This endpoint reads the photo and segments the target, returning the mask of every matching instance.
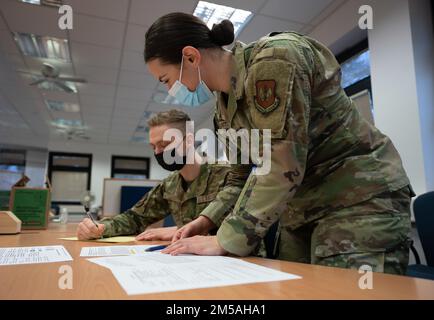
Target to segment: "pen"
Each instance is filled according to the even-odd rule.
[[[97,228],[98,230],[99,228],[96,222],[93,217],[89,212],[89,207],[85,206],[84,206],[86,214],[91,220]],[[103,239],[103,237],[101,234],[101,239]]]
[[[145,250],[146,252],[150,252],[164,249],[168,246],[166,245],[161,245],[157,246],[151,247]]]

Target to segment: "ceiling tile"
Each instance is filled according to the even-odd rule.
[[[88,108],[106,108],[111,111],[111,109],[113,106],[113,99],[109,97],[103,96],[92,95],[84,94],[80,93],[80,100],[83,106],[85,106]]]
[[[222,5],[228,6],[234,8],[246,10],[252,12],[256,12],[268,1],[266,0],[211,0],[207,1],[210,2]]]
[[[249,43],[255,41],[264,36],[274,31],[296,31],[300,30],[304,25],[287,21],[264,16],[260,15],[257,15],[250,21],[248,25],[240,34],[238,38],[241,42]]]
[[[311,19],[310,24],[314,26],[318,25],[331,14],[335,11],[346,2],[349,0],[333,0],[331,4],[326,7],[323,11],[312,20]]]
[[[124,21],[127,16],[128,4],[129,0],[70,0],[63,0],[63,4],[68,4],[72,7],[74,12],[86,14],[100,17],[118,20]]]
[[[80,43],[72,41],[71,43],[72,59],[75,65],[104,67],[113,68],[117,68],[119,64],[120,60],[121,51],[117,49]]]
[[[86,115],[86,113],[83,117],[86,124],[90,126],[96,130],[108,130],[108,128],[110,124],[111,121],[109,117],[105,118],[91,115]]]
[[[66,39],[66,32],[58,27],[58,20],[60,16],[56,8],[28,4],[17,1],[7,1],[2,4],[2,9],[3,15],[12,32],[19,32],[30,33],[43,36],[49,36]]]
[[[116,108],[125,109],[130,109],[146,110],[147,106],[148,105],[144,105],[143,102],[129,99],[121,98],[118,96],[115,104]]]
[[[107,84],[95,83],[89,82],[80,86],[80,94],[89,95],[95,95],[101,97],[106,97],[112,99],[113,99],[115,94],[116,86]],[[111,104],[113,105],[113,101]]]
[[[103,108],[99,108],[94,106],[84,105],[83,103],[79,106],[81,107],[81,111],[85,117],[93,117],[102,121],[110,120],[112,109],[112,107],[110,106]]]
[[[15,72],[17,70],[26,70],[26,68],[27,68],[21,55],[17,54],[4,54],[3,57],[4,57],[0,63],[3,62],[7,64],[10,68],[11,70]]]
[[[8,30],[8,28],[1,14],[0,16],[0,30]]]
[[[145,34],[147,30],[147,27],[142,26],[133,24],[128,24],[126,36],[125,41],[125,47],[124,45],[125,50],[138,52],[142,54],[143,56],[144,46]]]
[[[108,133],[111,121],[110,119],[106,120],[107,119],[97,119],[96,117],[90,116],[85,116],[83,117],[85,122],[90,128],[90,129],[96,131],[94,132],[104,133],[104,132]]]
[[[20,50],[18,48],[14,39],[13,38],[12,34],[7,30],[0,30],[0,51],[9,54],[20,54]]]
[[[156,103],[155,102],[151,102],[146,110],[146,111],[155,112],[167,111],[175,108],[179,109],[183,109],[182,107],[178,106],[169,105]]]
[[[94,82],[110,84],[116,84],[117,79],[118,69],[110,68],[106,68],[89,66],[79,65],[75,65],[76,76],[85,79],[89,82]]]
[[[17,102],[21,103],[23,101],[32,99],[32,97],[28,90],[26,90],[26,85],[20,85],[12,82],[8,84],[2,84],[1,88],[0,89],[2,93],[5,98],[9,99],[9,101],[13,103]]]
[[[119,83],[119,85],[137,88],[141,89],[154,90],[157,84],[157,81],[147,73],[141,72],[143,73],[122,70],[120,74]]]
[[[113,117],[116,119],[129,118],[133,118],[137,119],[137,122],[143,116],[144,110],[136,109],[122,109],[118,108],[114,110]]]
[[[305,0],[301,1],[297,0],[269,0],[260,12],[262,14],[301,23],[308,24],[318,15],[330,4],[334,1],[332,0]]]
[[[0,91],[0,115],[7,115],[11,116],[14,115],[19,115],[13,105],[8,102],[2,95]]]
[[[152,96],[152,91],[134,88],[130,87],[120,86],[118,88],[117,96],[121,99],[126,99],[138,101],[143,101],[143,106],[145,107],[148,101]]]
[[[121,65],[121,69],[123,70],[139,72],[147,72],[147,68],[144,59],[143,53],[128,51],[124,51]]]
[[[125,23],[99,18],[76,14],[74,17],[74,25],[73,30],[69,31],[69,36],[72,41],[82,42],[97,45],[118,48],[122,48],[122,41],[124,34]]]
[[[156,19],[165,14],[172,12],[184,12],[193,13],[195,6],[196,8],[197,0],[185,0],[181,1],[165,0],[158,0],[158,2],[147,1],[139,0],[132,0],[130,12],[129,22],[138,24],[146,26],[150,26]]]

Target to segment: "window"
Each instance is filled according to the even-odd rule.
[[[374,123],[372,99],[371,81],[370,72],[370,58],[368,44],[368,40],[366,39],[353,47],[345,51],[341,54],[337,56],[337,60],[341,64],[342,74],[342,86],[349,97],[352,98],[363,117],[370,122]]]
[[[25,150],[16,150],[12,149],[0,148],[0,190],[10,190],[15,183],[21,178],[25,170],[26,156]]]
[[[369,51],[368,40],[366,39],[336,56],[337,60],[341,64],[342,76],[342,86],[349,96],[367,89],[371,92],[370,73],[370,55]],[[360,86],[364,87],[361,90]]]
[[[51,196],[53,204],[79,204],[82,196],[85,191],[90,190],[91,176],[92,155],[90,154],[62,153],[64,152],[49,152],[49,164],[48,173],[52,188],[52,194]]]
[[[343,63],[342,64],[342,84],[343,88],[347,88],[366,78],[370,77],[370,61],[369,50],[366,50],[356,55]]]
[[[149,166],[150,162],[149,158],[141,157],[112,156],[111,175],[112,178],[133,179],[149,179]]]

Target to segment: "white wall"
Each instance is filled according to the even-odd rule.
[[[46,179],[47,162],[48,154],[48,150],[35,150],[31,149],[26,151],[26,160],[25,175],[29,177],[31,181],[26,185],[29,187],[43,187]]]
[[[374,13],[374,28],[369,31],[369,41],[371,60],[371,73],[375,121],[378,128],[390,136],[401,155],[406,170],[417,195],[433,189],[432,181],[434,172],[431,167],[434,157],[432,144],[433,138],[433,119],[432,115],[433,101],[432,95],[433,87],[433,53],[432,48],[433,42],[429,2],[425,0],[382,0],[372,2]],[[410,11],[410,2],[414,9]]]
[[[391,138],[403,160],[404,166],[415,190],[418,195],[434,188],[434,83],[433,79],[434,71],[433,32],[429,0],[348,0],[308,34],[330,47],[334,53],[339,53],[355,44],[367,35],[371,54],[371,73],[375,122],[377,127]],[[360,16],[358,12],[360,6],[365,4],[371,5],[373,9],[374,28],[368,32],[359,29],[358,24]]]
[[[420,118],[420,123],[425,169],[425,173],[427,190],[434,190],[434,36],[432,11],[430,11],[430,0],[422,0],[414,1],[409,1],[411,21],[414,56],[416,75],[418,101]]]
[[[162,180],[170,173],[160,167],[153,156],[153,151],[147,146],[140,147],[130,146],[118,146],[88,143],[68,142],[49,142],[48,146],[50,151],[54,151],[80,153],[90,153],[93,155],[92,160],[91,189],[95,194],[96,198],[95,205],[101,205],[102,201],[103,185],[104,178],[110,178],[111,172],[111,159],[112,155],[149,157],[151,161],[150,170],[150,179]]]

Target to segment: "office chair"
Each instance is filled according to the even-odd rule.
[[[415,257],[416,263],[417,264],[408,266],[407,271],[407,275],[409,276],[427,279],[434,280],[434,202],[434,191],[422,195],[416,198],[413,205],[413,210],[415,218],[417,230],[418,231],[422,246],[426,259],[428,265],[422,265],[420,262],[420,258],[416,250],[412,244],[411,250]]]

